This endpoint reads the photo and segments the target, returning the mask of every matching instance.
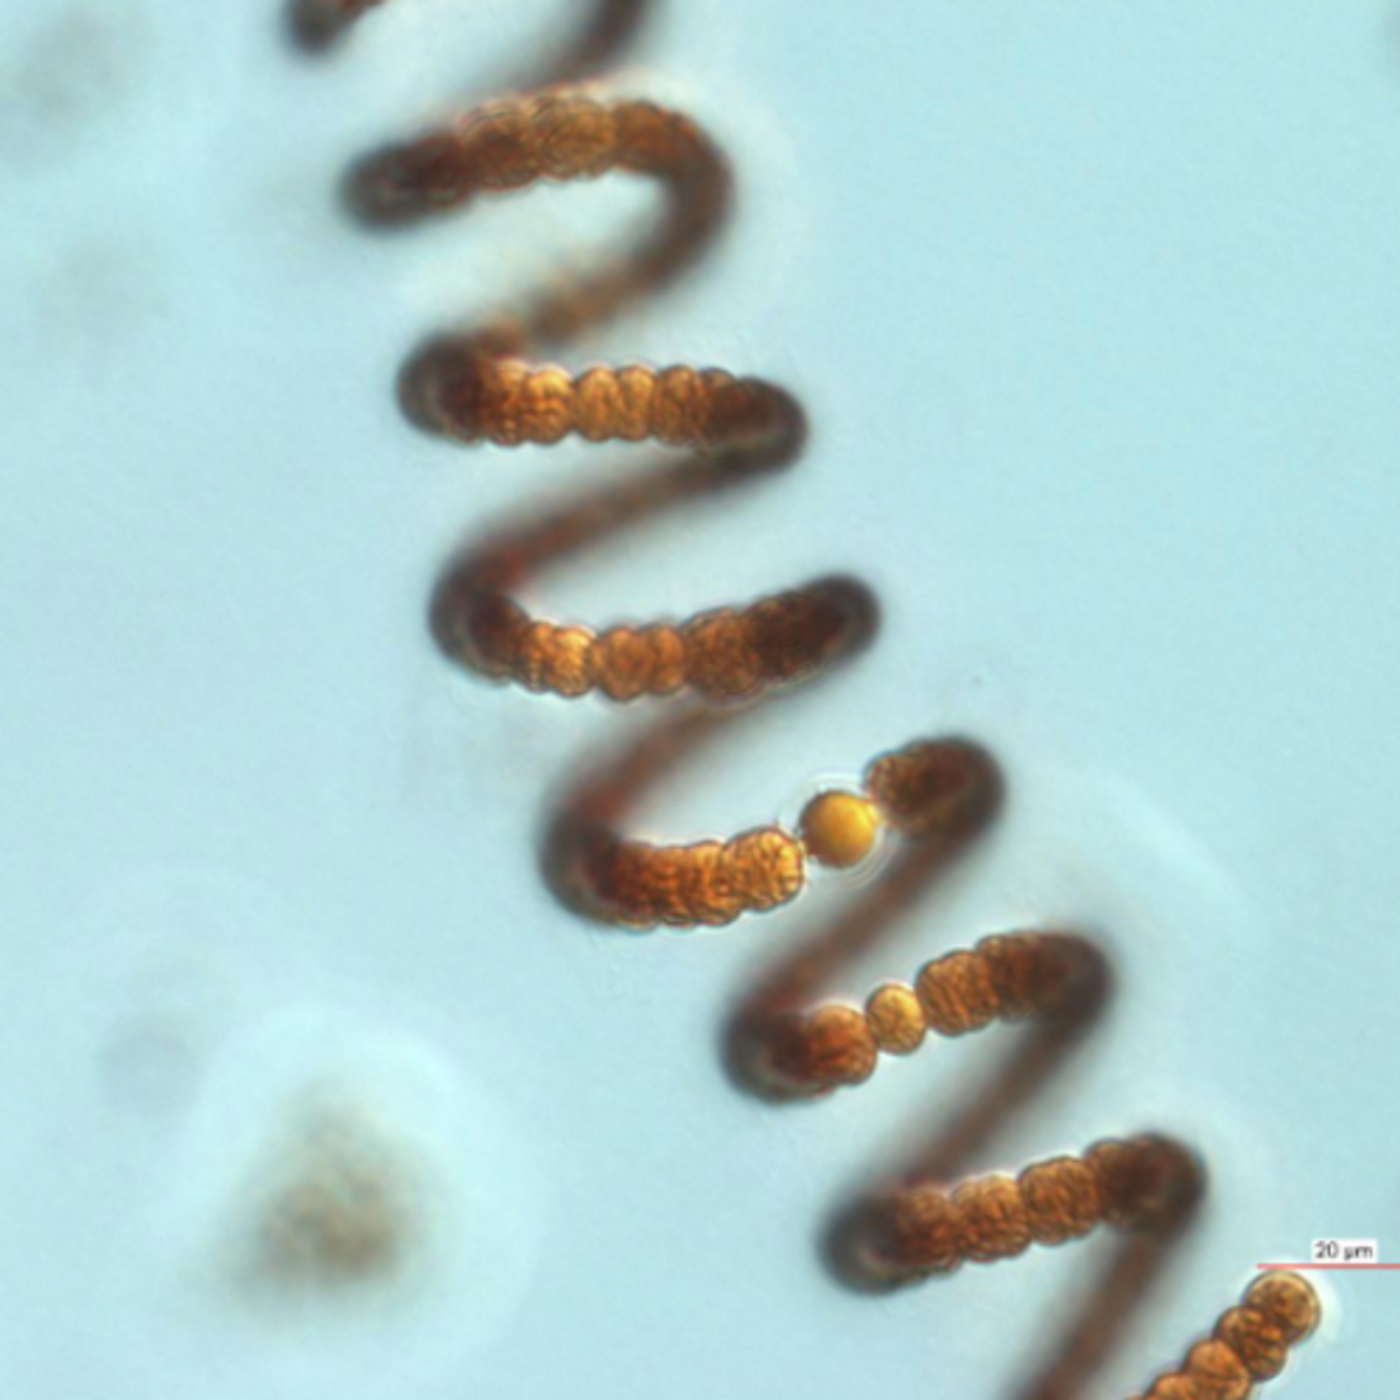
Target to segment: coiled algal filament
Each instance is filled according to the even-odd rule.
[[[711,243],[730,206],[730,174],[715,145],[688,117],[651,104],[554,89],[495,101],[442,130],[365,158],[347,182],[353,207],[370,223],[404,223],[542,181],[588,180],[612,171],[647,178],[660,188],[665,210],[648,237],[590,273],[550,286],[508,317],[428,343],[402,371],[400,401],[419,427],[467,443],[648,442],[690,454],[646,486],[617,488],[481,544],[449,569],[434,600],[433,627],[447,653],[488,677],[569,699],[596,692],[617,701],[690,692],[702,701],[747,700],[809,679],[871,635],[874,611],[869,592],[848,580],[827,580],[684,620],[630,621],[603,631],[532,617],[517,595],[533,571],[642,514],[793,461],[806,436],[802,410],[777,386],[717,369],[594,366],[577,372],[538,359],[674,282]],[[908,1055],[932,1035],[958,1035],[997,1021],[1029,1020],[1037,1032],[990,1104],[966,1116],[924,1172],[867,1203],[852,1239],[871,1279],[893,1284],[1066,1241],[1104,1224],[1134,1243],[1119,1274],[1135,1286],[1102,1290],[1096,1319],[1080,1326],[1032,1394],[1039,1400],[1067,1400],[1104,1353],[1107,1329],[1152,1271],[1147,1261],[1187,1220],[1201,1189],[1200,1166],[1184,1147],[1155,1133],[1105,1142],[1024,1169],[958,1180],[952,1168],[985,1139],[1003,1111],[1023,1101],[1093,1018],[1107,985],[1102,958],[1073,933],[1008,933],[926,963],[910,983],[878,987],[862,1007],[806,1004],[828,974],[907,904],[940,860],[988,820],[1000,792],[995,766],[973,744],[920,740],[874,761],[858,791],[824,793],[806,806],[793,832],[772,824],[727,839],[658,846],[620,834],[634,773],[592,785],[552,823],[546,865],[558,892],[594,917],[633,927],[719,925],[790,902],[805,885],[809,861],[840,867],[861,865],[885,829],[903,838],[903,849],[878,883],[869,928],[843,925],[764,982],[736,1016],[733,1040],[766,1093],[816,1098],[869,1077],[881,1054]],[[1179,1369],[1152,1384],[1151,1400],[1240,1400],[1253,1382],[1271,1376],[1316,1321],[1316,1301],[1302,1279],[1277,1275],[1256,1282]],[[617,52],[648,0],[595,0],[590,22],[550,72],[551,80],[594,70]],[[294,0],[302,40],[325,45],[378,0]]]

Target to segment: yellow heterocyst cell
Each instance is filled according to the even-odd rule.
[[[822,864],[837,868],[847,868],[860,863],[872,850],[882,822],[873,801],[854,793],[831,790],[819,795],[806,804],[800,819],[800,834],[808,855]]]

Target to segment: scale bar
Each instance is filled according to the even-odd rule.
[[[1262,1270],[1400,1270],[1400,1263],[1261,1263],[1255,1266]]]

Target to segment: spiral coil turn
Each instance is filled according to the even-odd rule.
[[[1104,1224],[1125,1235],[1124,1251],[1053,1360],[1023,1394],[1044,1400],[1078,1394],[1201,1196],[1203,1171],[1184,1146],[1156,1134],[1109,1141],[1008,1174],[957,1178],[960,1164],[1041,1082],[1094,1019],[1107,991],[1107,968],[1093,944],[1069,932],[1041,931],[993,937],[925,964],[908,984],[884,983],[859,1007],[819,1000],[823,984],[912,902],[922,887],[996,812],[1002,782],[991,756],[963,739],[918,740],[872,761],[858,791],[828,790],[810,800],[792,831],[775,823],[720,840],[658,846],[624,834],[625,815],[640,791],[744,702],[808,680],[871,637],[877,610],[864,585],[839,577],[683,620],[594,629],[532,617],[517,596],[534,572],[644,515],[790,464],[806,436],[802,409],[778,386],[718,370],[592,367],[580,375],[535,360],[673,283],[709,245],[729,210],[730,174],[718,150],[689,118],[644,101],[600,99],[568,85],[605,68],[641,19],[647,0],[600,0],[592,20],[535,91],[475,109],[448,128],[373,154],[353,169],[347,188],[356,211],[370,223],[406,223],[543,181],[574,181],[622,171],[657,183],[666,208],[653,235],[612,264],[540,294],[520,314],[431,342],[405,366],[399,387],[406,412],[423,429],[468,443],[647,442],[687,452],[649,475],[498,534],[453,562],[440,583],[431,615],[446,654],[487,678],[567,698],[599,692],[616,702],[687,694],[719,711],[693,706],[667,719],[614,765],[586,779],[558,811],[545,859],[551,883],[581,913],[620,926],[717,926],[791,902],[807,884],[809,865],[859,866],[888,830],[901,850],[852,911],[769,975],[737,1013],[730,1031],[731,1066],[746,1084],[771,1098],[816,1097],[870,1078],[881,1056],[912,1054],[929,1035],[958,1036],[998,1021],[1028,1021],[1026,1042],[990,1093],[942,1136],[913,1173],[854,1206],[831,1229],[831,1260],[848,1281],[877,1289],[1075,1239]],[[1288,1350],[1316,1326],[1320,1306],[1302,1278],[1276,1271],[1259,1277],[1175,1369],[1152,1382],[1147,1400],[1238,1400],[1284,1367]],[[378,0],[300,0],[294,27],[307,47],[326,47]]]

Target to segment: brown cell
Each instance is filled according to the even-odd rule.
[[[1282,1327],[1256,1307],[1234,1307],[1223,1314],[1216,1326],[1215,1335],[1237,1355],[1252,1377],[1258,1381],[1270,1379],[1280,1373],[1286,1363],[1289,1341]]]
[[[514,676],[520,667],[524,641],[533,628],[527,613],[512,600],[499,592],[473,594],[465,605],[452,613],[451,644],[460,659],[488,676],[504,678]]]
[[[592,672],[600,689],[614,701],[629,701],[643,695],[666,695],[680,689],[685,680],[685,649],[682,637],[676,629],[664,624],[640,628],[622,626],[609,629],[594,641],[590,662]]]
[[[1262,1275],[1251,1284],[1244,1297],[1245,1306],[1258,1312],[1268,1324],[1278,1328],[1288,1344],[1295,1344],[1305,1338],[1317,1326],[1320,1316],[1320,1304],[1311,1286],[1299,1275],[1283,1271],[1271,1271]]]
[[[1204,1400],[1244,1400],[1252,1386],[1251,1376],[1239,1357],[1219,1340],[1210,1339],[1197,1343],[1188,1353],[1184,1368],[1185,1372],[1195,1383]]]
[[[752,631],[743,612],[738,609],[724,608],[705,613],[686,624],[682,630],[686,654],[688,683],[701,695],[712,700],[739,699],[757,692],[763,673],[763,661],[755,646]]]
[[[963,1261],[962,1233],[948,1196],[938,1188],[924,1187],[906,1192],[887,1203],[881,1219],[873,1256],[887,1277],[892,1280],[920,1274],[950,1272]]]
[[[806,879],[801,844],[792,836],[776,827],[767,827],[744,833],[731,839],[724,846],[726,877],[744,897],[745,907],[760,912],[788,902],[800,892]]]
[[[874,1070],[877,1054],[875,1041],[865,1017],[858,1009],[838,1004],[829,1004],[819,1008],[806,1018],[802,1028],[801,1063],[789,1066],[790,1072],[816,1087],[831,1088],[863,1082]]]
[[[1030,1166],[1021,1172],[1018,1182],[1031,1235],[1038,1244],[1055,1245],[1086,1234],[1101,1218],[1102,1206],[1094,1173],[1086,1163],[1077,1158],[1066,1156]]]
[[[534,129],[540,172],[544,177],[559,181],[575,178],[594,178],[606,173],[618,144],[618,123],[616,111],[598,102],[547,100],[541,99],[536,110]]]
[[[996,1017],[999,1004],[985,961],[974,951],[954,952],[926,965],[919,971],[915,984],[928,1026],[942,1036],[955,1036],[979,1029]]]
[[[955,835],[965,827],[980,820],[989,805],[996,803],[1000,784],[986,754],[974,745],[924,740],[880,756],[867,767],[865,787],[891,825],[908,836],[921,839],[937,835]]]
[[[879,1050],[885,1053],[900,1055],[910,1054],[922,1044],[927,1028],[921,1004],[913,989],[902,984],[886,983],[871,994],[866,1006],[866,1014],[874,1040]]]
[[[991,1175],[962,1183],[952,1193],[952,1204],[965,1257],[974,1262],[990,1262],[1013,1257],[1023,1252],[1033,1240],[1027,1212],[1014,1179],[1004,1175]]]
[[[1119,1228],[1166,1227],[1175,1223],[1198,1199],[1202,1184],[1200,1170],[1192,1157],[1177,1143],[1151,1134],[1125,1140],[1106,1140],[1092,1145],[1085,1154],[1085,1160],[1094,1175],[1105,1222]]]
[[[580,376],[576,383],[574,397],[574,426],[581,436],[592,442],[602,442],[617,435],[616,427],[621,415],[621,391],[617,373],[610,368],[596,367]]]
[[[562,627],[549,622],[535,621],[521,635],[514,670],[515,677],[528,690],[553,693],[568,698],[584,695],[592,688],[593,680],[589,665],[592,635],[586,628]]]

